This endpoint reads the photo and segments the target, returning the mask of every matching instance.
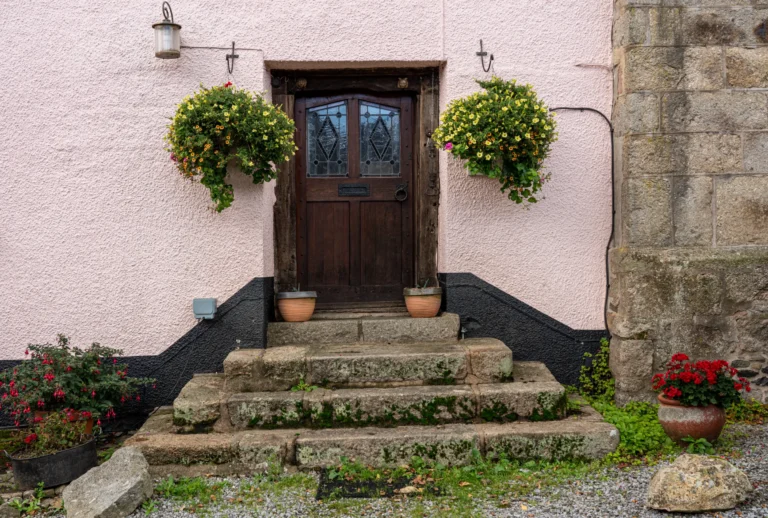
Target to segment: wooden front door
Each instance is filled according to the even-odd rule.
[[[403,288],[414,285],[413,262],[413,110],[411,97],[380,97],[358,94],[297,99],[295,104],[298,150],[296,158],[298,276],[301,289],[318,291],[318,304],[401,301]]]

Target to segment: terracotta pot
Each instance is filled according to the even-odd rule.
[[[684,406],[679,401],[668,399],[659,393],[658,398],[660,403],[658,414],[659,421],[666,434],[677,443],[684,446],[687,444],[682,439],[688,437],[696,439],[703,438],[713,444],[720,435],[725,424],[726,418],[724,409],[713,405],[698,407]]]
[[[317,295],[313,290],[309,292],[281,292],[277,294],[277,302],[280,313],[284,320],[288,322],[304,322],[309,320],[314,312]]]
[[[435,288],[408,288],[404,289],[404,296],[407,310],[412,318],[431,318],[437,316],[440,309],[442,297],[442,288],[437,287]]]
[[[94,419],[92,417],[87,419],[87,420],[80,417],[80,411],[73,411],[70,418],[70,422],[80,421],[84,420],[86,424],[85,431],[86,435],[91,435],[93,430],[94,423]],[[47,411],[40,411],[36,410],[33,414],[35,418],[39,417],[44,418],[48,416],[51,413]]]

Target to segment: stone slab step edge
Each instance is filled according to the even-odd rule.
[[[613,425],[603,422],[600,415],[588,406],[582,406],[580,415],[557,421],[496,424],[455,424],[430,427],[411,426],[407,427],[316,430],[297,429],[268,431],[262,430],[226,433],[194,434],[173,434],[172,411],[167,409],[151,416],[142,428],[124,444],[142,451],[152,468],[153,475],[195,476],[209,474],[249,474],[266,469],[268,463],[281,463],[311,469],[338,464],[343,456],[374,466],[395,466],[410,462],[413,455],[448,465],[462,465],[470,463],[474,448],[487,458],[496,458],[503,454],[510,459],[531,460],[598,459],[615,450],[619,442],[619,432]]]
[[[513,365],[512,351],[500,341],[492,338],[475,338],[453,343],[432,343],[380,345],[371,346],[358,344],[323,346],[288,346],[264,349],[241,349],[231,352],[224,361],[224,372],[226,380],[226,391],[230,393],[282,391],[290,390],[302,380],[309,385],[352,388],[412,385],[497,383],[509,380]]]
[[[349,389],[302,391],[242,393],[232,395],[226,400],[227,410],[231,423],[235,429],[308,427],[313,428],[410,425],[432,425],[442,423],[467,422],[479,419],[489,422],[506,422],[524,418],[539,420],[552,420],[564,417],[566,406],[565,389],[557,382],[546,381],[530,383],[521,382],[477,385],[442,386],[414,386],[390,388]]]
[[[377,388],[298,391],[229,393],[225,389],[225,378],[219,374],[199,374],[187,383],[174,402],[174,422],[189,432],[208,433],[216,425],[216,431],[253,428],[381,426],[412,424],[430,424],[471,421],[504,422],[522,418],[549,420],[561,418],[565,410],[565,390],[554,378],[544,364],[539,362],[516,362],[513,367],[514,382],[471,385],[436,385]]]
[[[458,314],[444,313],[436,318],[417,319],[408,317],[383,318],[379,317],[346,319],[324,319],[298,323],[284,322],[270,322],[267,328],[267,348],[291,345],[343,344],[358,343],[409,343],[459,340],[460,320]]]

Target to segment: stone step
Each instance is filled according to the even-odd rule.
[[[553,381],[537,382],[518,382],[478,385],[436,386],[411,386],[391,388],[348,389],[276,392],[235,393],[226,400],[227,412],[234,429],[263,428],[269,429],[302,427],[315,428],[406,425],[430,425],[459,422],[510,422],[520,418],[536,420],[552,420],[564,417],[566,405],[565,389],[558,383]]]
[[[560,460],[565,459],[598,459],[615,450],[619,441],[619,434],[615,427],[602,421],[601,416],[588,406],[582,406],[580,414],[558,421],[532,422],[521,421],[502,424],[454,424],[430,426],[407,426],[391,428],[374,428],[311,430],[303,429],[238,431],[227,433],[179,434],[172,422],[172,412],[166,409],[151,416],[139,432],[125,442],[125,446],[134,446],[144,453],[154,476],[176,476],[250,474],[264,470],[268,463],[279,463],[309,469],[338,464],[344,456],[373,466],[396,466],[410,462],[413,456],[419,456],[429,462],[439,462],[445,465],[462,465],[470,463],[474,449],[487,458],[532,459]]]
[[[481,338],[446,342],[425,342],[406,344],[336,344],[305,346],[288,346],[264,349],[243,349],[234,351],[223,361],[226,380],[226,391],[230,393],[281,391],[289,390],[301,382],[326,388],[383,387],[387,386],[494,383],[507,381],[512,373],[512,351],[496,339]]]
[[[267,335],[267,348],[291,345],[345,344],[357,343],[382,344],[436,342],[454,341],[458,339],[460,325],[458,314],[445,313],[435,318],[414,319],[406,315],[393,317],[363,316],[356,318],[313,319],[307,322],[272,322],[268,324]]]

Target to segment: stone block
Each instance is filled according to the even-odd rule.
[[[359,336],[359,320],[343,319],[341,320],[322,320],[303,322],[273,322],[268,324],[267,335],[267,348],[289,345],[306,345],[348,343],[358,342]]]
[[[343,389],[333,391],[330,397],[330,404],[332,408],[334,426],[390,426],[395,424],[416,425],[432,425],[443,423],[467,421],[476,417],[476,408],[472,388],[466,385],[458,386],[421,386],[369,389]]]
[[[237,394],[232,395],[227,401],[227,405],[232,425],[237,429],[254,428],[289,428],[301,426],[305,418],[303,403],[304,392],[299,391],[295,392],[257,392]]]
[[[630,45],[638,45],[646,43],[650,24],[648,9],[630,8],[617,7],[614,12],[613,35],[613,42],[614,48],[624,47]]]
[[[500,341],[492,338],[475,338],[462,340],[461,344],[466,348],[469,359],[469,371],[474,377],[476,383],[495,383],[511,379],[513,369],[513,354],[510,348]]]
[[[536,420],[552,420],[564,417],[566,405],[565,389],[558,382],[541,382],[535,383],[515,382],[480,385],[476,387],[478,394],[478,414],[483,420],[491,422],[506,421],[513,421],[519,417],[530,418]]]
[[[768,97],[764,92],[726,91],[716,92],[677,92],[665,94],[662,98],[661,115],[661,131],[677,132],[688,131],[725,131],[758,130],[768,128]]]
[[[148,469],[149,465],[139,450],[128,447],[117,450],[107,462],[90,470],[82,476],[71,483],[61,494],[66,507],[68,518],[123,518],[133,513],[144,501],[152,496],[154,485]]]
[[[623,169],[627,176],[648,175],[687,174],[695,175],[742,171],[742,149],[740,136],[724,134],[684,134],[680,135],[629,136],[625,138],[624,161]]]
[[[225,378],[221,375],[211,374],[209,375],[199,375],[194,377],[184,386],[179,395],[174,401],[174,422],[179,425],[197,426],[211,424],[218,420],[221,415],[221,405],[223,397],[224,382]]]
[[[459,329],[460,324],[458,315],[450,313],[445,313],[435,318],[365,318],[360,320],[362,333],[361,341],[365,343],[403,343],[449,341],[458,339]]]
[[[662,7],[648,9],[649,13],[648,44],[659,46],[679,46],[683,40],[682,27],[682,13],[683,9],[676,7],[680,3],[668,0]]]
[[[553,382],[557,380],[555,378],[551,373],[547,367],[541,362],[519,361],[514,363],[513,370],[513,378],[515,382],[531,383],[532,382]]]
[[[308,350],[307,346],[285,346],[267,349],[262,357],[262,375],[253,382],[254,391],[264,392],[271,391],[285,391],[298,384],[300,380],[307,378],[307,363],[306,359]]]
[[[124,445],[134,447],[140,450],[150,465],[195,464],[225,464],[238,461],[238,444],[239,436],[232,434],[223,434],[210,433],[206,434],[137,434],[126,441]]]
[[[713,232],[713,213],[712,204],[713,182],[711,177],[695,176],[697,177],[675,177],[673,183],[674,244],[678,246],[704,246],[712,244]]]
[[[768,245],[768,176],[736,176],[728,178],[719,179],[716,185],[716,204],[717,208],[716,223],[716,236],[718,245]]]
[[[626,92],[643,91],[698,90],[716,90],[724,87],[722,55],[720,48],[712,47],[632,47],[626,51],[624,75],[624,87]]]
[[[663,247],[671,245],[673,241],[672,196],[672,180],[668,178],[642,178],[627,180],[626,211],[624,220],[626,241],[634,245]]]
[[[743,138],[744,156],[744,168],[746,172],[768,174],[768,133],[756,132],[750,132],[745,134]]]
[[[641,380],[646,386],[650,385],[650,381],[653,374],[654,342],[650,340],[639,340],[623,339],[615,336],[611,338],[610,349],[610,368],[613,375],[617,380]]]
[[[273,464],[287,464],[289,460],[289,455],[293,453],[289,451],[289,446],[292,442],[293,438],[293,432],[289,435],[272,432],[258,431],[250,431],[240,434],[238,442],[238,449],[239,461],[251,472],[262,470]]]
[[[725,51],[727,78],[728,86],[738,88],[768,88],[768,47],[747,48],[737,47],[727,47]]]
[[[717,6],[707,9],[705,5],[694,5],[694,7],[704,7],[699,9],[686,9],[682,11],[682,25],[681,34],[683,39],[680,43],[686,45],[698,45],[709,46],[720,45],[737,46],[766,43],[765,21],[768,17],[768,10],[751,7],[733,8],[734,4],[730,1],[726,2],[719,1]],[[708,0],[714,4],[715,0]]]
[[[310,364],[310,377],[308,382],[321,385],[356,387],[390,383],[407,384],[453,383],[466,377],[467,373],[467,356],[464,347],[455,342],[445,344],[435,343],[341,346],[326,346],[321,349],[314,350],[308,360]]]
[[[488,458],[494,459],[503,455],[510,459],[533,459],[556,460],[585,459],[599,459],[612,452],[617,448],[619,441],[619,431],[609,423],[584,420],[567,419],[560,421],[553,421],[544,423],[530,422],[520,422],[503,425],[493,424],[486,424],[478,426],[484,436],[485,453]]]
[[[480,451],[481,447],[480,437],[474,427],[465,425],[443,425],[432,427],[363,428],[355,429],[311,431],[300,435],[296,440],[296,462],[301,467],[310,469],[330,466],[340,463],[343,456],[368,465],[379,467],[393,467],[409,463],[413,456],[418,456],[430,463],[440,463],[444,465],[461,466],[471,462],[473,449]]]
[[[262,358],[264,354],[264,349],[238,349],[228,354],[223,363],[223,367],[226,381],[226,390],[232,393],[245,392],[249,392],[255,390],[255,382],[263,377],[262,364]]]
[[[659,98],[657,94],[637,93],[631,93],[620,97],[615,104],[614,109],[614,125],[619,133],[623,134],[630,133],[644,133],[658,131],[659,127]]]

